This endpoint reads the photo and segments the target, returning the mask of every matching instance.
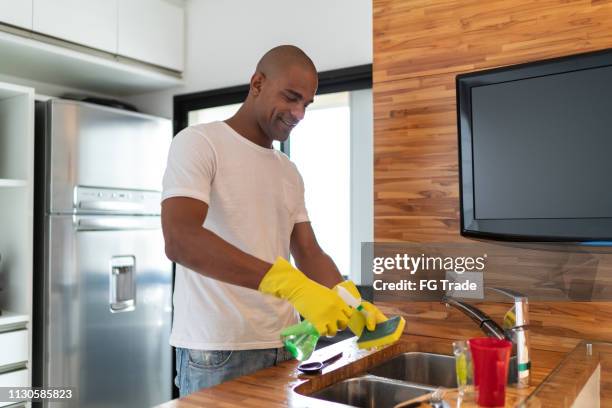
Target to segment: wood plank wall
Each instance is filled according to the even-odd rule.
[[[612,0],[373,0],[374,51],[373,75],[374,109],[374,224],[376,241],[439,242],[466,242],[459,234],[459,210],[455,83],[455,76],[460,73],[608,48],[612,48]],[[532,346],[544,349],[569,350],[581,337],[612,341],[612,303],[531,303]],[[449,338],[462,338],[481,335],[474,325],[458,312],[446,310],[442,305],[430,303],[394,303],[382,305],[389,313],[401,313],[408,316],[406,332]],[[506,309],[498,304],[479,304],[495,318],[501,319]]]

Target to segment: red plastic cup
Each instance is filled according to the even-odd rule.
[[[497,407],[505,405],[505,390],[507,381],[509,361],[512,345],[510,341],[491,338],[475,338],[468,341],[472,356],[474,375],[474,383],[478,390],[478,397],[477,401],[479,406],[490,407]]]

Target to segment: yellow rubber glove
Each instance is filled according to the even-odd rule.
[[[367,330],[371,331],[375,329],[377,324],[384,322],[389,319],[375,306],[371,303],[367,301],[362,301],[361,305],[365,311],[366,317],[366,326]]]
[[[348,322],[353,310],[340,298],[336,292],[310,279],[284,259],[279,257],[259,284],[259,291],[289,301],[301,315],[313,325],[321,335],[335,336],[338,330],[342,330],[347,327]]]
[[[362,312],[366,320],[366,328],[370,331],[374,330],[377,324],[385,321],[389,319],[375,306],[371,303],[366,301],[362,301],[361,296],[357,288],[353,282],[349,280],[347,280],[338,284],[334,287],[334,291],[338,286],[340,286],[347,290],[353,297],[359,301],[362,308],[363,308]]]

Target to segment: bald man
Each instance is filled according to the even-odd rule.
[[[305,209],[303,181],[295,165],[282,153],[272,148],[273,141],[286,141],[293,129],[304,117],[306,107],[312,102],[318,85],[317,72],[312,60],[297,47],[285,45],[273,48],[261,58],[251,79],[248,96],[236,114],[225,121],[191,126],[180,132],[173,140],[163,181],[162,208],[162,224],[167,256],[177,264],[174,297],[174,317],[170,343],[176,347],[177,373],[175,381],[181,396],[275,364],[291,357],[281,348],[280,333],[282,329],[300,322],[296,311],[313,324],[321,335],[332,336],[346,327],[353,310],[339,297],[336,286],[342,286],[359,299],[359,293],[351,281],[344,281],[332,259],[319,247]],[[386,317],[365,301],[369,329]],[[287,262],[291,252],[299,269]]]

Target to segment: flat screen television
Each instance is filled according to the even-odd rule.
[[[595,52],[459,75],[456,79],[460,175],[461,235],[507,240],[540,241],[612,241],[612,50]]]

